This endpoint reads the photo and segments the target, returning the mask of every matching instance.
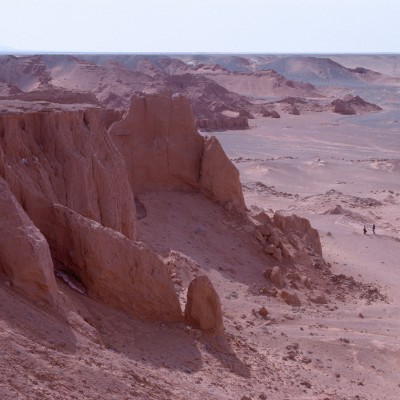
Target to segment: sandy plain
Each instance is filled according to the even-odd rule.
[[[225,149],[240,171],[247,205],[254,205],[295,214],[308,218],[320,234],[325,259],[332,264],[332,273],[353,276],[357,281],[377,284],[388,297],[388,301],[368,305],[360,301],[344,302],[335,312],[321,318],[312,319],[312,324],[322,325],[319,333],[323,338],[318,345],[328,344],[342,331],[352,344],[336,369],[351,370],[355,373],[368,372],[369,378],[362,384],[369,387],[369,398],[398,398],[400,394],[397,378],[400,368],[399,339],[400,325],[398,316],[400,311],[399,244],[400,218],[398,213],[400,200],[399,165],[400,156],[398,111],[392,110],[367,115],[351,117],[322,113],[300,118],[291,116],[266,122],[263,118],[255,120],[252,130],[239,132],[228,132],[217,134]],[[373,388],[381,385],[380,396]],[[382,362],[380,372],[376,368],[376,362]],[[376,235],[372,231],[372,224],[376,224]],[[367,227],[367,235],[363,234],[363,225]]]

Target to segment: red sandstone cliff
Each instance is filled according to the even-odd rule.
[[[202,191],[211,199],[223,205],[230,203],[238,209],[245,209],[238,171],[226,156],[216,138],[206,139],[197,133],[193,116],[189,103],[184,96],[154,95],[144,95],[132,97],[130,109],[124,119],[113,124],[109,130],[111,136],[124,157],[127,165],[129,178],[135,193],[158,188]]]
[[[0,173],[8,182],[12,191],[35,224],[40,227],[42,218],[46,218],[44,209],[54,203],[62,204],[80,214],[118,231],[130,238],[135,239],[135,213],[132,207],[133,195],[127,180],[124,162],[100,121],[98,112],[94,110],[73,112],[56,112],[6,115],[0,116]]]
[[[164,264],[154,252],[143,243],[136,242],[136,218],[133,191],[138,192],[155,189],[181,190],[203,192],[214,201],[243,211],[245,207],[237,170],[226,156],[216,138],[204,138],[197,133],[189,102],[182,96],[149,95],[133,98],[130,110],[123,120],[112,124],[109,135],[104,125],[115,119],[113,115],[106,115],[98,110],[67,112],[47,112],[1,115],[0,120],[0,184],[1,234],[5,237],[0,246],[0,272],[6,274],[11,284],[31,298],[45,300],[55,305],[59,304],[57,283],[54,276],[54,264],[65,272],[74,274],[84,285],[89,296],[139,318],[168,321],[182,320],[182,311],[171,279]]]
[[[181,96],[153,95],[134,96],[131,101],[130,109],[124,119],[113,124],[109,131],[112,138],[123,155],[128,169],[128,174],[134,193],[157,187],[179,189],[191,187],[195,188],[198,184],[201,159],[203,148],[203,139],[196,131],[190,106],[185,97]]]
[[[176,293],[165,267],[156,254],[144,245],[131,241],[136,239],[136,223],[134,199],[127,175],[125,162],[101,122],[103,115],[93,110],[73,112],[58,112],[4,115],[0,117],[0,175],[7,183],[2,181],[1,218],[2,234],[8,237],[0,246],[1,272],[6,274],[13,284],[31,298],[48,300],[56,304],[57,287],[53,272],[53,260],[62,268],[73,273],[86,285],[89,295],[140,318],[175,321],[180,320],[182,314]]]

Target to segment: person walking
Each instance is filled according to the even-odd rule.
[[[374,235],[375,233],[375,224],[373,224],[372,229]]]
[[[364,234],[364,236],[367,232],[365,225],[364,226],[363,230]]]

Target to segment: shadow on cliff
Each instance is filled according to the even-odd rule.
[[[102,345],[108,349],[124,355],[128,358],[141,364],[149,364],[154,367],[180,371],[186,373],[196,372],[202,368],[201,356],[195,340],[184,328],[184,324],[166,324],[154,322],[144,322],[129,316],[117,310],[108,307],[96,301],[69,291],[70,298],[86,322],[97,330]]]
[[[216,338],[204,336],[200,339],[208,353],[220,363],[224,368],[228,370],[232,373],[238,376],[245,378],[251,378],[251,371],[250,367],[240,360],[241,359],[237,356],[232,347],[225,337]]]
[[[11,328],[14,335],[17,331],[20,335],[19,340],[23,341],[26,340],[31,343],[59,352],[67,354],[74,354],[77,349],[77,341],[74,333],[70,325],[63,317],[45,309],[44,307],[36,306],[29,300],[22,297],[15,293],[13,289],[9,288],[0,288],[0,319],[6,322]],[[2,283],[5,279],[0,279]]]
[[[145,363],[157,368],[172,370],[188,374],[194,373],[201,370],[205,366],[203,362],[204,356],[199,350],[200,346],[213,358],[233,374],[246,378],[250,376],[250,368],[238,358],[229,344],[227,342],[222,352],[213,342],[205,338],[200,340],[193,337],[191,329],[185,329],[185,324],[164,324],[139,321],[113,309],[108,308],[90,299],[86,298],[83,303],[87,313],[85,320],[97,329],[102,345],[111,350],[123,354],[130,359],[140,363]]]

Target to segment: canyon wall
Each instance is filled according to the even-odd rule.
[[[71,274],[81,281],[89,296],[139,318],[162,321],[180,321],[183,317],[177,294],[165,265],[156,253],[143,243],[136,242],[136,218],[134,194],[149,190],[170,190],[202,192],[213,201],[244,211],[245,207],[238,172],[225,154],[216,138],[205,138],[197,132],[189,103],[183,96],[149,95],[133,97],[129,111],[122,120],[113,123],[119,116],[100,110],[58,111],[0,115],[0,184],[1,234],[5,237],[0,246],[0,272],[6,275],[12,285],[30,298],[44,300],[54,305],[59,303],[58,285],[54,275],[54,267],[63,274]],[[108,132],[104,126],[112,124]]]
[[[7,237],[0,246],[0,271],[5,274],[14,286],[30,298],[47,300],[56,306],[58,290],[54,275],[54,264],[65,272],[74,274],[84,283],[90,296],[139,318],[169,321],[179,321],[182,316],[178,299],[169,276],[164,265],[155,253],[145,245],[136,243],[136,219],[133,193],[129,183],[124,160],[109,136],[102,122],[102,112],[94,109],[74,112],[48,112],[4,115],[0,117],[0,128],[1,226],[2,235]]]

